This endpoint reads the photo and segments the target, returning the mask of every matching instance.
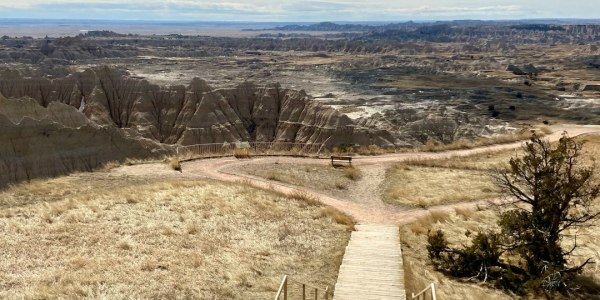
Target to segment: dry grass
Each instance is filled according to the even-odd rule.
[[[539,130],[542,134],[547,135],[552,134],[553,132],[553,131],[550,127],[546,126],[542,126],[544,127],[540,127]]]
[[[283,274],[292,274],[295,278],[320,286],[333,286],[345,247],[349,237],[347,221],[335,211],[323,206],[306,205],[306,200],[287,197],[239,184],[224,184],[206,180],[134,178],[103,173],[93,173],[19,185],[0,193],[0,226],[3,238],[0,248],[3,257],[0,261],[0,299],[55,299],[266,299],[272,297]]]
[[[125,162],[121,165],[132,166],[132,165],[149,164],[159,162],[163,159],[155,158],[136,159],[131,159],[129,158],[125,160]]]
[[[349,166],[345,168],[344,169],[344,176],[349,179],[355,181],[360,179],[361,177],[362,179],[362,171],[359,169],[353,166]]]
[[[467,156],[457,156],[445,159],[432,159],[414,160],[405,162],[406,165],[414,166],[443,168],[472,170],[485,171],[490,171],[507,168],[510,158],[521,155],[523,152],[519,149],[512,150],[504,150],[484,153]]]
[[[260,175],[257,174],[257,176],[265,178],[269,180],[292,184],[297,185],[301,185],[302,179],[297,178],[297,177],[292,174],[289,174],[288,172],[276,170],[264,170],[264,172],[260,171],[258,172]]]
[[[380,155],[390,153],[394,153],[398,151],[398,149],[391,147],[383,148],[379,146],[375,145],[362,145],[360,146],[334,147],[331,151],[325,150],[320,153],[325,156],[334,155],[338,156],[342,155],[355,156],[355,155],[372,156]]]
[[[387,153],[393,152],[393,150],[387,150],[380,147],[376,145],[370,145],[366,146],[362,146],[358,147],[355,152],[360,155],[369,155],[367,156],[379,155]]]
[[[198,147],[194,146],[180,148],[180,152],[178,154],[182,161],[186,161],[205,158],[209,158],[233,156],[240,159],[245,159],[260,156],[296,156],[305,157],[316,156],[317,148],[309,149],[301,145],[293,146],[279,145],[276,143],[269,145],[259,145],[255,147],[245,148],[234,148],[230,146],[214,147],[210,144],[199,145]]]
[[[346,168],[335,168],[329,165],[325,165],[309,164],[305,165],[282,163],[270,163],[268,164],[256,164],[246,165],[241,168],[236,169],[235,172],[240,172],[251,175],[294,185],[301,186],[323,191],[337,191],[346,190],[354,181],[345,175]]]
[[[523,130],[518,133],[514,134],[496,135],[489,137],[483,137],[478,139],[472,140],[460,139],[450,144],[440,144],[429,142],[418,149],[418,150],[422,151],[433,152],[438,152],[452,150],[470,149],[474,148],[487,146],[499,144],[505,144],[520,141],[526,140],[531,137],[531,130]],[[541,131],[536,131],[542,135],[545,133],[542,129]]]
[[[523,155],[522,149],[515,149],[484,153],[461,157],[454,157],[446,159],[434,159],[407,161],[388,170],[384,193],[384,197],[388,202],[425,208],[437,204],[488,198],[496,196],[497,190],[489,174],[499,169],[508,168],[508,163],[511,158]],[[595,158],[600,156],[600,135],[585,135],[576,139],[584,144],[582,162],[590,165],[595,164]]]
[[[170,168],[176,171],[182,171],[182,170],[179,158],[174,156],[167,159],[168,165],[169,163]]]
[[[129,158],[122,162],[118,161],[110,161],[103,164],[101,168],[99,168],[99,171],[102,171],[107,172],[119,167],[124,166],[131,166],[145,164],[151,164],[156,163],[161,161],[161,160],[169,162],[172,158],[166,157],[162,159],[160,158],[135,159],[131,159]]]
[[[317,198],[313,195],[307,192],[303,191],[297,191],[287,196],[289,197],[288,198],[298,201],[300,201],[310,206],[318,206],[321,204],[320,203]]]
[[[510,158],[523,155],[523,151],[520,149],[504,150],[482,153],[469,156],[458,156],[446,159],[431,159],[407,161],[406,164],[414,166],[433,167],[475,170],[485,170],[494,171],[492,170],[507,168]],[[595,135],[591,134],[578,137],[575,139],[580,142],[584,142],[584,159],[589,163],[593,163],[593,157],[600,157],[600,135]],[[547,133],[543,126],[540,130]]]
[[[340,190],[346,190],[348,189],[348,185],[344,184],[346,183],[340,182],[336,182],[335,185],[336,188]]]
[[[424,167],[431,167],[457,169],[492,171],[499,169],[503,169],[509,167],[508,163],[511,158],[523,155],[522,149],[510,149],[491,152],[487,152],[468,156],[458,156],[445,159],[428,159],[405,161],[405,165]],[[592,164],[595,157],[600,157],[600,135],[586,135],[575,138],[580,142],[584,142],[583,158],[587,163]]]
[[[354,227],[355,221],[349,216],[332,207],[325,207],[322,211],[324,215],[325,215],[331,218],[338,224],[343,225],[347,227],[349,231],[354,231]]]
[[[419,207],[424,208],[432,206],[457,202],[486,199],[494,197],[498,195],[497,188],[489,177],[488,173],[480,171],[442,168],[419,167],[402,164],[399,164],[387,170],[383,193],[384,201],[394,204],[412,207]]]
[[[241,148],[236,148],[234,151],[234,157],[240,159],[247,159],[252,158],[252,154],[250,150],[251,149]]]
[[[122,165],[121,164],[121,163],[117,161],[111,161],[104,163],[102,167],[99,169],[102,171],[109,171]]]
[[[477,209],[463,208],[455,208],[455,213],[456,215],[461,217],[465,220],[470,219],[474,215],[476,211],[478,211]]]
[[[600,156],[600,135],[584,135],[586,136],[577,137],[578,142],[583,142],[583,161],[589,165],[593,165],[597,164],[597,160]]]

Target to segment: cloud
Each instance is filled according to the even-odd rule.
[[[24,17],[29,16],[53,18],[71,18],[76,13],[78,18],[107,19],[113,18],[178,20],[183,18],[194,19],[234,21],[309,21],[338,20],[357,21],[441,19],[471,18],[488,19],[506,18],[565,17],[595,17],[595,12],[600,11],[600,1],[580,0],[572,0],[568,3],[557,0],[480,0],[476,1],[458,0],[421,0],[417,1],[399,0],[313,0],[301,1],[279,0],[256,0],[252,1],[234,0],[219,1],[197,0],[129,0],[125,2],[120,0],[0,0],[0,17]]]

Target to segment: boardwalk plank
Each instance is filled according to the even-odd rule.
[[[385,225],[363,225],[356,225],[357,231],[353,232],[345,253],[340,269],[333,299],[338,300],[406,300],[403,276],[402,259],[398,231],[398,227]]]

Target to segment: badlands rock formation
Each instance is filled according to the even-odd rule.
[[[54,176],[75,171],[88,171],[96,168],[110,161],[123,161],[127,158],[143,158],[167,154],[167,149],[151,141],[138,138],[131,138],[123,131],[113,127],[96,125],[89,121],[83,114],[73,107],[59,102],[52,102],[46,107],[40,106],[37,101],[30,98],[14,99],[6,99],[0,95],[0,186],[19,181],[42,177]]]
[[[386,131],[358,126],[348,117],[331,108],[323,106],[313,101],[302,91],[284,89],[277,85],[256,86],[250,83],[243,83],[232,89],[213,89],[200,79],[195,79],[187,86],[174,86],[166,87],[149,84],[147,81],[129,78],[114,70],[106,67],[75,74],[65,78],[52,80],[33,78],[24,78],[13,72],[7,71],[0,73],[0,93],[11,98],[30,97],[43,107],[49,107],[52,102],[59,102],[72,106],[83,112],[94,123],[111,127],[132,129],[143,136],[162,143],[187,145],[193,144],[233,142],[239,141],[325,143],[327,147],[342,144],[374,144],[382,146],[394,146],[394,138]]]
[[[156,86],[145,81],[129,78],[110,68],[100,68],[53,80],[42,78],[25,78],[17,72],[5,70],[0,73],[0,184],[63,174],[77,170],[92,170],[109,161],[123,161],[127,158],[144,158],[168,154],[171,148],[168,144],[191,144],[237,142],[241,141],[323,143],[328,147],[341,144],[353,144],[393,146],[393,138],[387,131],[358,126],[350,119],[331,108],[325,107],[311,100],[304,92],[284,89],[278,85],[256,86],[247,82],[232,89],[213,89],[200,79],[195,79],[187,86]]]

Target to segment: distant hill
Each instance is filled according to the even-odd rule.
[[[290,24],[271,28],[257,29],[244,29],[247,31],[263,31],[267,30],[282,31],[322,31],[345,32],[383,32],[389,30],[404,30],[408,28],[414,28],[441,26],[513,26],[514,29],[521,30],[535,30],[540,31],[565,30],[558,25],[585,25],[600,24],[600,20],[586,19],[559,19],[533,20],[507,20],[495,21],[473,20],[438,21],[432,22],[416,22],[410,21],[406,22],[383,24],[352,24],[346,23],[342,24],[330,22],[322,22],[308,25],[302,24]]]
[[[85,33],[85,36],[90,37],[123,37],[127,36],[126,34],[122,34],[111,31],[105,30],[90,30]]]
[[[401,23],[379,24],[341,24],[330,22],[322,22],[308,25],[300,24],[291,24],[272,28],[260,29],[251,29],[248,31],[261,31],[265,30],[286,31],[320,31],[343,32],[366,32],[390,30],[418,26],[419,23],[410,21]]]
[[[273,28],[273,30],[290,31],[370,31],[379,26],[366,25],[356,24],[338,24],[330,22],[321,22],[321,23],[306,25],[291,25],[281,26]]]

